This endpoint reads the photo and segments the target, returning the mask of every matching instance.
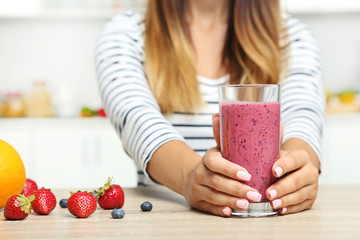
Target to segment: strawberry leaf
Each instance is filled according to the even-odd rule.
[[[19,202],[20,209],[27,214],[29,214],[31,211],[31,201],[27,197],[22,194],[21,194],[19,195],[18,195],[17,199]],[[33,194],[32,197],[33,195],[35,199],[35,197]]]
[[[29,201],[31,202],[35,199],[35,195],[34,194],[29,197]]]
[[[104,195],[106,190],[108,190],[111,186],[112,184],[111,183],[113,179],[113,178],[108,177],[107,181],[106,182],[103,187],[98,188],[98,190],[94,190],[94,191],[97,195],[97,198],[99,198],[99,197]]]

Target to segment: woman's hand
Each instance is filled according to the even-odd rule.
[[[296,213],[311,208],[317,196],[319,172],[318,167],[315,166],[307,150],[293,150],[291,151],[282,151],[280,158],[274,164],[272,170],[274,176],[280,179],[266,190],[267,199],[271,200],[271,204],[274,209],[279,209],[280,214]]]
[[[197,209],[221,216],[230,216],[233,209],[246,210],[249,204],[249,200],[255,202],[261,200],[261,195],[254,189],[241,181],[249,181],[251,176],[244,168],[227,160],[222,157],[218,147],[215,147],[208,150],[201,160],[193,170],[187,183],[185,193],[183,194],[189,205]],[[214,136],[218,146],[219,146],[219,120],[218,115],[213,115],[213,124]]]
[[[254,189],[241,182],[250,180],[251,176],[244,168],[227,160],[222,158],[221,154],[217,148],[210,148],[191,174],[190,178],[187,185],[187,192],[183,195],[191,207],[217,215],[224,216],[231,216],[232,209],[247,210],[249,203],[248,199],[254,201],[260,201],[261,195]]]

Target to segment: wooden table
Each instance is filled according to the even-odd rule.
[[[31,213],[24,221],[6,221],[3,217],[3,210],[0,210],[0,239],[72,239],[77,238],[110,239],[215,239],[294,239],[308,240],[313,239],[334,239],[347,240],[360,239],[360,185],[321,185],[316,203],[311,210],[291,215],[262,218],[241,218],[237,217],[225,218],[215,216],[190,209],[183,198],[179,195],[163,187],[142,187],[131,189],[125,189],[126,199],[124,209],[127,215],[122,219],[112,219],[110,210],[97,209],[95,213],[86,219],[80,219],[71,215],[67,209],[63,209],[58,206],[49,216],[43,216]],[[139,205],[145,201],[151,201],[154,209],[150,212],[142,212]],[[69,196],[68,191],[54,190],[58,200]]]

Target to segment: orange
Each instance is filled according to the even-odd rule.
[[[0,208],[3,208],[6,204],[7,200],[12,196],[21,193],[25,183],[26,177],[24,165],[19,155],[15,149],[11,145],[4,141],[0,139]]]

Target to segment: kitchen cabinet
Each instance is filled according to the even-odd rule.
[[[320,177],[320,182],[325,183],[339,184],[346,183],[360,183],[360,174],[358,173],[360,168],[360,113],[344,113],[340,114],[329,114],[326,119],[323,140],[323,152],[322,173]]]
[[[70,1],[60,0],[56,1],[28,0],[0,0],[0,18],[57,18],[100,19],[107,19],[109,18],[123,9],[131,9],[139,11],[144,11],[147,0],[129,0],[109,1],[105,2],[101,0],[89,2],[77,1]],[[320,13],[360,12],[360,1],[356,0],[344,0],[340,1],[334,0],[280,0],[283,7],[293,14]],[[114,9],[114,3],[116,7]]]
[[[92,186],[101,186],[106,181],[107,177],[114,177],[115,182],[125,187],[133,187],[137,185],[137,179],[136,168],[133,162],[124,151],[122,147],[121,142],[108,120],[100,118],[86,119],[79,118],[75,119],[68,119],[51,118],[47,119],[0,119],[0,138],[8,142],[16,148],[24,162],[28,178],[32,178],[37,181],[39,187],[43,186],[51,188],[68,187],[76,187],[80,188]]]
[[[0,18],[12,18],[16,19],[21,18],[55,19],[60,18],[85,19],[107,19],[124,9],[129,9],[139,11],[143,11],[146,5],[146,0],[84,0],[30,0],[0,0]]]
[[[333,13],[360,12],[360,1],[356,0],[344,0],[340,1],[336,0],[301,0],[303,1],[295,0],[281,0],[281,4],[291,12],[296,14],[303,13]]]
[[[28,177],[35,179],[40,185],[52,188],[80,188],[92,186],[101,186],[105,181],[107,177],[114,177],[115,181],[123,186],[130,187],[136,186],[137,182],[136,168],[133,162],[124,151],[120,140],[107,118],[76,118],[64,119],[58,118],[36,119],[25,119],[0,119],[0,139],[7,141],[17,149],[24,162]],[[350,114],[330,114],[326,116],[323,145],[323,152],[322,173],[320,177],[320,183],[337,183],[341,184],[360,183],[360,176],[358,172],[360,165],[359,143],[360,135],[360,113],[352,113]]]

